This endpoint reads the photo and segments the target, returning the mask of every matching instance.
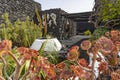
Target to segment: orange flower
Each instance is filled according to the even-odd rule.
[[[4,40],[0,42],[0,51],[4,50],[8,51],[11,50],[12,46],[12,42],[9,40]]]
[[[93,47],[92,46],[91,51],[93,54],[97,54],[99,50],[99,48]]]
[[[67,59],[73,61],[77,60],[79,56],[79,52],[78,51],[73,49],[74,50],[70,50],[67,54]]]
[[[35,80],[41,80],[41,79],[38,75]]]
[[[8,40],[4,40],[0,42],[0,55],[1,57],[4,53],[5,55],[10,49],[11,51],[12,46],[12,42]]]
[[[110,37],[110,32],[106,32],[105,35],[105,36]]]
[[[81,60],[80,58],[78,62],[81,66],[86,67],[88,66],[88,63],[83,57]]]
[[[54,71],[55,70],[50,68],[46,70],[46,74],[49,79],[55,79],[56,75],[56,72]]]
[[[40,67],[44,70],[48,69],[49,67],[50,69],[50,64],[47,58],[40,56],[39,55],[38,62]]]
[[[60,72],[64,70],[65,66],[64,62],[62,62],[56,65],[56,67],[57,71]]]
[[[25,47],[20,47],[19,46],[18,51],[21,55],[23,55],[27,53],[29,49]]]
[[[117,30],[112,30],[110,33],[112,41],[114,42],[119,40],[120,36],[119,31]]]
[[[106,62],[102,62],[100,63],[98,68],[100,72],[103,71],[108,70],[108,66]]]
[[[116,72],[112,72],[111,75],[112,80],[120,80],[120,74]]]
[[[117,69],[116,71],[119,75],[120,73],[120,69]]]
[[[73,50],[77,50],[78,51],[79,50],[79,46],[72,46],[69,50],[69,51]]]
[[[86,80],[90,80],[93,74],[90,72],[85,71],[78,77],[81,79]]]
[[[79,66],[77,66],[71,65],[70,68],[73,72],[75,76],[81,76],[79,75],[83,74],[83,69]]]
[[[118,65],[119,60],[118,60],[117,56],[113,56],[111,57],[107,57],[108,61],[109,59],[109,64],[112,66],[114,66]]]
[[[91,46],[91,42],[89,40],[85,40],[80,44],[82,45],[80,45],[83,50],[88,50]]]
[[[29,60],[31,57],[29,53],[27,52],[29,52],[29,48],[23,47],[19,47],[18,50],[19,54],[20,52],[21,57],[25,59],[25,60]]]
[[[21,55],[23,57],[25,57],[23,58],[27,60],[30,59],[32,57],[37,57],[39,53],[35,50],[24,47],[20,47],[19,46],[18,51]]]
[[[120,41],[116,41],[115,43],[116,47],[118,50],[119,52],[120,50]]]
[[[39,53],[35,50],[31,49],[29,49],[28,54],[32,55],[30,56],[33,57],[37,57]]]
[[[114,48],[114,46],[113,42],[109,39],[105,37],[101,36],[103,37],[100,37],[98,41],[100,49],[100,51],[104,53],[105,54],[111,53]]]
[[[59,76],[60,79],[67,80],[74,75],[73,74],[70,70],[63,70],[61,74]],[[59,79],[58,78],[58,80],[59,80]]]

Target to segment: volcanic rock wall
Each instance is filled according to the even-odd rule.
[[[27,16],[29,16],[31,20],[33,18],[35,14],[34,3],[35,3],[37,2],[35,2],[32,0],[0,0],[0,23],[3,23],[4,21],[1,16],[2,14],[7,12],[8,14],[9,12],[9,18],[11,21],[12,22],[17,21],[15,20],[19,19],[24,21],[25,20]],[[41,5],[37,3],[37,4],[38,9],[41,10]]]
[[[49,9],[51,10],[46,10],[42,12],[42,16],[42,20],[44,20],[44,17],[43,16],[46,15],[47,17],[46,16],[47,19],[46,20],[48,28],[48,34],[50,34],[51,36],[51,34],[55,37],[59,38],[60,39],[66,39],[70,38],[70,37],[75,35],[76,33],[76,23],[72,20],[68,18],[65,17],[64,14],[68,14],[68,13],[60,9]]]

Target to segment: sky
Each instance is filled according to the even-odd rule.
[[[60,8],[65,11],[69,13],[76,13],[83,12],[92,11],[92,9],[94,5],[94,0],[34,0],[37,2],[41,3],[42,10],[54,9],[55,8]]]

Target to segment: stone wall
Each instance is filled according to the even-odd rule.
[[[46,18],[47,22],[48,30],[48,34],[53,35],[53,36],[58,38],[59,39],[66,39],[70,38],[70,37],[75,35],[76,33],[76,23],[72,20],[68,18],[65,17],[64,14],[68,14],[68,13],[60,9],[49,9],[51,10],[46,10],[42,12],[42,21],[43,19],[44,21],[43,17],[44,18],[43,16],[46,15],[47,15],[47,20]],[[44,23],[43,24],[44,26]]]
[[[27,16],[29,16],[31,20],[33,18],[35,14],[34,3],[35,3],[37,2],[35,2],[32,0],[0,0],[0,23],[4,22],[1,16],[2,14],[7,12],[8,14],[9,12],[9,18],[11,21],[12,22],[17,21],[15,20],[19,19],[24,21],[25,20]],[[41,10],[41,5],[37,3],[37,4],[38,9]]]
[[[90,10],[89,12],[75,13],[69,14],[65,16],[75,21],[76,23],[76,29],[77,27],[76,32],[78,34],[82,34],[86,31],[88,30],[92,32],[93,34],[94,29],[95,29],[93,24],[89,23],[89,18],[92,13]]]

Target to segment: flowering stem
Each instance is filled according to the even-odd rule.
[[[96,74],[94,72],[94,67],[96,58],[96,54],[93,54],[93,57],[92,62],[93,60],[92,65],[92,74]],[[96,80],[94,79],[95,77],[95,75],[92,75],[92,80]]]
[[[92,70],[82,66],[79,64],[78,59],[77,61],[78,65],[84,70],[91,72]]]
[[[13,77],[13,80],[18,80],[20,72],[20,70],[21,66],[19,65],[17,65],[15,71],[15,73]]]

